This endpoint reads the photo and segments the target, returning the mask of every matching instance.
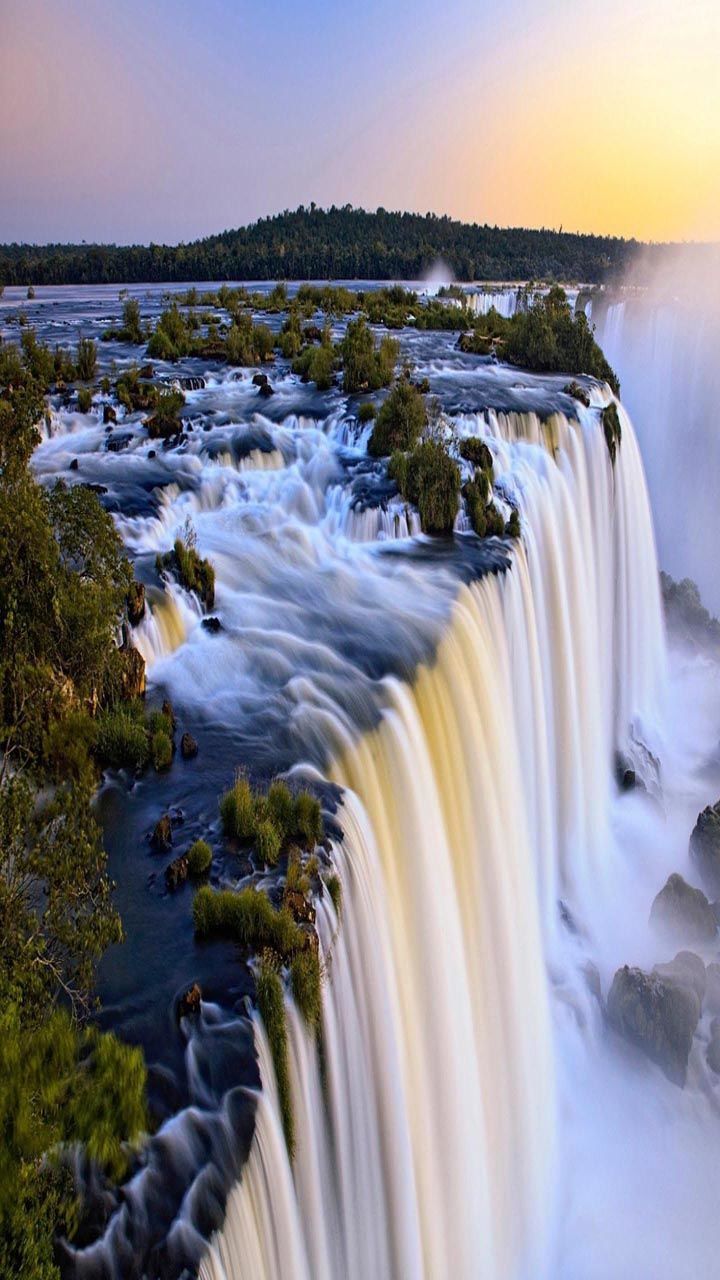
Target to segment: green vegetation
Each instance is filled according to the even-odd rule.
[[[325,332],[321,343],[317,345],[311,344],[304,347],[293,362],[293,371],[301,376],[303,382],[314,382],[318,390],[323,391],[329,390],[333,383],[334,374],[337,361],[335,351],[330,341],[329,332]]]
[[[256,996],[258,1008],[266,1030],[274,1067],[284,1134],[289,1157],[293,1160],[295,1147],[295,1133],[288,1059],[287,1032],[283,988],[278,974],[270,962],[262,959],[256,977]]]
[[[332,873],[326,880],[326,886],[334,907],[337,917],[340,917],[342,910],[342,884],[339,877],[336,873]]]
[[[520,309],[508,320],[493,310],[475,320],[471,333],[463,335],[460,340],[461,349],[469,353],[486,354],[493,348],[509,363],[537,372],[566,372],[589,375],[608,383],[615,394],[619,395],[619,381],[593,337],[593,332],[583,311],[574,315],[563,289],[556,285],[544,296],[538,295],[528,309]]]
[[[299,926],[286,906],[276,910],[264,892],[249,887],[236,892],[229,890],[214,891],[207,885],[197,889],[193,902],[193,917],[195,932],[201,938],[225,937],[252,952],[270,949],[283,959],[289,959],[306,945],[308,936]]]
[[[89,382],[94,379],[97,368],[97,350],[95,342],[91,339],[80,338],[78,342],[76,364],[77,376],[81,381]]]
[[[157,568],[160,573],[169,572],[175,575],[182,586],[187,590],[196,593],[208,610],[213,607],[215,595],[215,571],[210,561],[201,558],[196,549],[194,532],[190,525],[186,525],[183,536],[175,540],[172,552],[157,556]]]
[[[365,318],[361,316],[349,322],[344,338],[339,347],[343,360],[343,390],[348,393],[376,390],[391,383],[399,353],[399,347],[396,341],[386,337],[377,345]]]
[[[614,466],[616,460],[617,450],[620,445],[622,437],[622,429],[616,404],[612,402],[602,410],[602,424],[606,442],[612,465]]]
[[[364,401],[359,407],[357,413],[358,421],[364,424],[373,420],[376,416],[376,405],[371,401]]]
[[[182,429],[182,425],[179,415],[185,401],[182,392],[174,390],[159,392],[153,386],[152,391],[155,395],[148,393],[148,399],[154,400],[154,412],[145,424],[151,439],[167,439],[179,434]]]
[[[276,779],[265,794],[252,789],[246,777],[239,773],[231,788],[220,799],[220,810],[223,830],[227,838],[254,842],[259,856],[267,865],[276,866],[284,846],[291,842],[311,847],[322,840],[324,832],[320,803],[310,792],[303,790],[294,797],[285,783]]]
[[[390,459],[389,474],[396,482],[403,497],[418,508],[423,531],[432,534],[446,534],[451,533],[457,513],[460,488],[460,471],[442,443],[429,439],[419,444],[408,456],[398,452]]]
[[[445,217],[378,210],[372,213],[346,205],[323,210],[312,204],[189,244],[164,246],[55,245],[42,247],[16,244],[0,247],[0,281],[21,286],[30,278],[40,284],[255,279],[421,279],[438,258],[444,260],[459,280],[537,280],[557,278],[573,281],[596,282],[620,276],[642,252],[642,264],[649,276],[668,251],[667,245],[640,246],[637,242],[609,237],[520,228],[508,229],[463,223]],[[324,290],[306,286],[309,302]],[[702,261],[703,247],[697,246],[697,257]]]
[[[461,458],[467,461],[476,468],[486,472],[492,477],[493,469],[493,456],[487,444],[477,436],[460,439],[459,446],[459,451]]]
[[[79,412],[85,414],[89,413],[92,407],[92,392],[90,388],[80,387],[77,393],[77,402]]]
[[[120,329],[109,328],[102,336],[104,341],[114,340],[138,346],[146,341],[146,335],[141,323],[140,309],[138,300],[129,298],[123,303],[122,322]]]
[[[322,1009],[321,972],[319,953],[315,947],[311,947],[294,955],[290,967],[290,982],[294,1000],[310,1031],[316,1033],[319,1029]]]
[[[209,844],[201,839],[197,839],[190,847],[187,855],[189,872],[191,876],[198,878],[207,874],[210,869],[212,862],[212,850]]]
[[[414,448],[427,423],[427,412],[424,398],[412,383],[406,378],[401,378],[393,387],[377,414],[374,427],[368,443],[368,451],[373,456],[385,456],[396,450],[405,451]]]

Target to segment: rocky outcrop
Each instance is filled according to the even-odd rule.
[[[157,822],[153,831],[150,842],[153,849],[158,852],[166,852],[172,847],[173,841],[173,826],[170,814],[164,814]]]
[[[146,679],[145,661],[137,649],[129,645],[123,645],[119,651],[122,662],[120,675],[121,689],[121,694],[124,699],[131,699],[145,695]]]
[[[716,1074],[720,1075],[720,1018],[717,1017],[712,1020],[710,1028],[710,1040],[706,1054],[706,1058],[708,1065]]]
[[[701,1011],[701,1002],[694,988],[655,972],[648,974],[637,968],[625,966],[616,972],[608,997],[607,1012],[610,1024],[626,1039],[637,1047],[659,1066],[671,1081],[681,1086],[685,1083],[690,1049]]]
[[[689,849],[691,857],[697,867],[704,885],[710,894],[715,898],[720,896],[720,800],[713,806],[708,806],[700,813],[690,838]]]
[[[115,424],[117,421],[116,409],[106,402],[103,406],[103,424],[107,425],[110,424]]]
[[[672,961],[655,965],[652,972],[665,981],[680,987],[688,989],[695,993],[702,1008],[705,997],[707,982],[705,966],[701,958],[691,951],[680,951]]]
[[[580,402],[586,407],[590,407],[590,396],[588,390],[575,381],[572,381],[564,387],[564,393],[570,396]]]
[[[181,755],[184,760],[189,760],[195,758],[198,753],[198,746],[197,742],[189,732],[184,732],[181,739],[180,746]]]
[[[128,593],[127,602],[128,622],[133,626],[137,626],[144,616],[146,607],[145,586],[143,582],[133,581]]]
[[[189,872],[189,865],[187,856],[182,855],[169,864],[165,871],[165,879],[168,890],[172,891],[184,884],[187,880]]]
[[[717,935],[717,924],[712,906],[703,892],[691,886],[678,874],[674,872],[654,899],[650,914],[650,924],[667,937],[672,937],[679,941],[690,942],[698,944],[711,943]]]
[[[202,624],[203,628],[211,633],[216,634],[222,630],[222,625],[219,619],[215,616],[209,616],[202,619]]]
[[[178,1018],[189,1016],[196,1016],[201,1012],[202,990],[200,984],[196,982],[184,992],[179,1001],[177,1009],[178,1014]]]

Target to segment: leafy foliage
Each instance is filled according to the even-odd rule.
[[[348,393],[378,389],[389,384],[393,375],[399,352],[397,341],[386,337],[376,346],[374,336],[364,317],[360,317],[349,322],[340,349],[343,361],[343,389]]]
[[[423,532],[441,534],[451,533],[457,512],[460,487],[460,470],[441,442],[429,439],[419,444],[408,456],[398,453],[394,454],[388,472],[396,482],[404,498],[418,507]]]
[[[390,454],[395,450],[407,451],[415,446],[427,422],[427,412],[423,396],[408,379],[402,378],[394,386],[381,407],[368,443],[368,452],[374,456],[382,456]]]

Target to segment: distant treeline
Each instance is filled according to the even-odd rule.
[[[462,280],[554,280],[598,283],[619,277],[645,246],[634,240],[544,230],[508,229],[458,222],[446,217],[384,211],[368,212],[348,206],[323,210],[312,205],[261,220],[249,226],[178,246],[53,245],[39,246],[13,244],[0,247],[0,284],[22,285],[286,279],[421,279],[439,258]],[[662,246],[649,246],[651,255],[662,253]]]

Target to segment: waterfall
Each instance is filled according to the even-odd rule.
[[[270,1057],[259,1025],[256,1035],[263,1087],[252,1154],[201,1267],[204,1280],[457,1276],[517,1280],[550,1276],[555,1213],[556,1079],[552,988],[571,989],[578,1004],[589,997],[560,916],[582,920],[585,897],[610,876],[607,831],[613,746],[625,740],[630,722],[650,733],[664,686],[664,646],[653,535],[640,459],[630,421],[622,411],[623,441],[613,468],[596,413],[606,394],[595,391],[593,409],[578,408],[578,418],[492,413],[457,420],[461,433],[489,435],[498,485],[520,508],[524,533],[508,572],[462,586],[433,661],[421,665],[411,686],[386,677],[382,718],[358,738],[339,717],[325,714],[333,755],[328,777],[343,788],[343,841],[334,847],[345,903],[339,931],[330,908],[320,904],[319,927],[326,973],[322,1034],[325,1089],[316,1049],[288,1001],[292,1082],[299,1137],[292,1170],[283,1147]]]

